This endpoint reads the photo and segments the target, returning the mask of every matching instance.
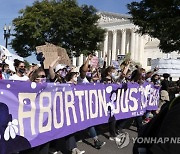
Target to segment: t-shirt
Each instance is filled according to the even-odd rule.
[[[77,82],[78,83],[89,83],[88,79],[85,77],[83,80],[79,75]]]
[[[4,79],[8,80],[10,76],[10,74],[6,73],[3,72],[2,75],[2,79]]]
[[[10,75],[9,80],[15,80],[26,81],[30,79],[28,77],[24,75],[23,77],[20,77],[16,74],[15,74],[11,76]]]

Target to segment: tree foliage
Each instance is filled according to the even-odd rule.
[[[180,21],[180,0],[143,0],[140,2],[133,2],[127,5],[128,9],[130,10],[129,12],[132,16],[132,20],[134,24],[139,26],[139,30],[138,31],[142,34],[148,34],[153,37],[157,38],[161,41],[159,46],[162,51],[166,53],[174,51],[180,51],[180,27],[179,29]]]
[[[59,1],[53,0],[44,0],[40,2],[38,1],[34,2],[32,6],[28,6],[24,9],[20,10],[21,15],[13,20],[15,35],[14,33],[15,38],[11,42],[13,48],[20,56],[25,57],[29,56],[33,52],[35,52],[35,47],[41,45],[45,44],[47,42],[63,47],[67,50],[69,55],[74,54],[75,56],[79,56],[82,53],[92,52],[99,49],[98,43],[104,40],[104,36],[105,30],[104,30],[97,26],[97,22],[99,17],[96,13],[96,9],[92,6],[83,5],[78,7],[76,0],[63,0]]]

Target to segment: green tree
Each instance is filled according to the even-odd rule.
[[[38,1],[34,2],[32,6],[28,6],[24,9],[20,10],[21,15],[13,20],[14,30],[15,31],[14,38],[11,43],[13,48],[20,56],[25,57],[29,56],[33,52],[35,52],[35,47],[41,45],[45,44],[47,42],[63,47],[67,50],[69,55],[73,55],[78,56],[82,53],[92,52],[100,49],[98,44],[104,40],[104,36],[105,30],[101,29],[97,24],[99,17],[96,13],[97,10],[92,6],[83,5],[78,7],[76,0],[63,0],[59,1],[53,0],[44,0],[40,2]]]
[[[30,65],[28,61],[26,60],[24,60],[25,67],[28,69],[30,68]]]
[[[159,46],[162,51],[166,53],[174,51],[180,51],[180,31],[179,27],[180,23],[180,0],[143,0],[139,2],[133,2],[127,5],[129,12],[132,16],[132,20],[134,24],[139,26],[139,28],[138,32],[142,34],[148,34],[153,37],[157,38],[161,41]]]

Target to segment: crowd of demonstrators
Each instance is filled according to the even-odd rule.
[[[64,64],[59,64],[59,57],[52,62],[49,67],[49,74],[45,74],[44,69],[40,67],[36,64],[31,64],[30,68],[26,68],[24,62],[16,59],[14,62],[15,72],[9,69],[9,64],[8,66],[3,59],[3,63],[0,63],[0,79],[9,80],[31,81],[38,83],[49,82],[64,83],[75,84],[96,83],[100,83],[109,84],[113,83],[122,84],[131,82],[132,83],[136,82],[141,85],[145,82],[148,82],[155,85],[161,87],[160,94],[160,101],[159,106],[157,111],[148,111],[144,116],[140,116],[133,118],[120,120],[116,120],[114,116],[110,116],[108,124],[109,124],[109,139],[114,141],[119,134],[123,133],[123,130],[128,123],[132,120],[136,122],[138,131],[141,130],[144,123],[148,123],[152,118],[158,114],[163,107],[171,101],[180,90],[180,79],[175,82],[172,81],[169,74],[163,74],[164,79],[161,81],[161,76],[156,73],[158,69],[156,68],[153,70],[148,72],[143,68],[139,66],[133,66],[130,60],[125,61],[120,64],[120,69],[117,70],[114,66],[106,66],[106,60],[102,68],[92,66],[91,61],[94,56],[90,54],[87,58],[83,65],[79,68],[72,66],[68,66]],[[81,154],[86,151],[80,151],[77,147],[75,136],[75,134],[72,134],[65,137],[64,136],[66,148],[69,153],[76,154]],[[97,149],[101,149],[101,147],[105,145],[105,142],[99,140],[94,126],[87,128],[87,132],[94,141],[94,147]],[[26,153],[42,153],[46,154],[49,150],[49,143],[47,143],[31,149],[26,150]]]

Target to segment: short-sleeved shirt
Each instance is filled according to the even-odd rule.
[[[16,74],[15,74],[11,76],[10,75],[9,80],[17,80],[24,81],[28,81],[30,79],[28,77],[24,75],[23,77],[20,77]]]
[[[85,77],[83,80],[79,75],[77,82],[78,83],[89,83],[88,79]]]

